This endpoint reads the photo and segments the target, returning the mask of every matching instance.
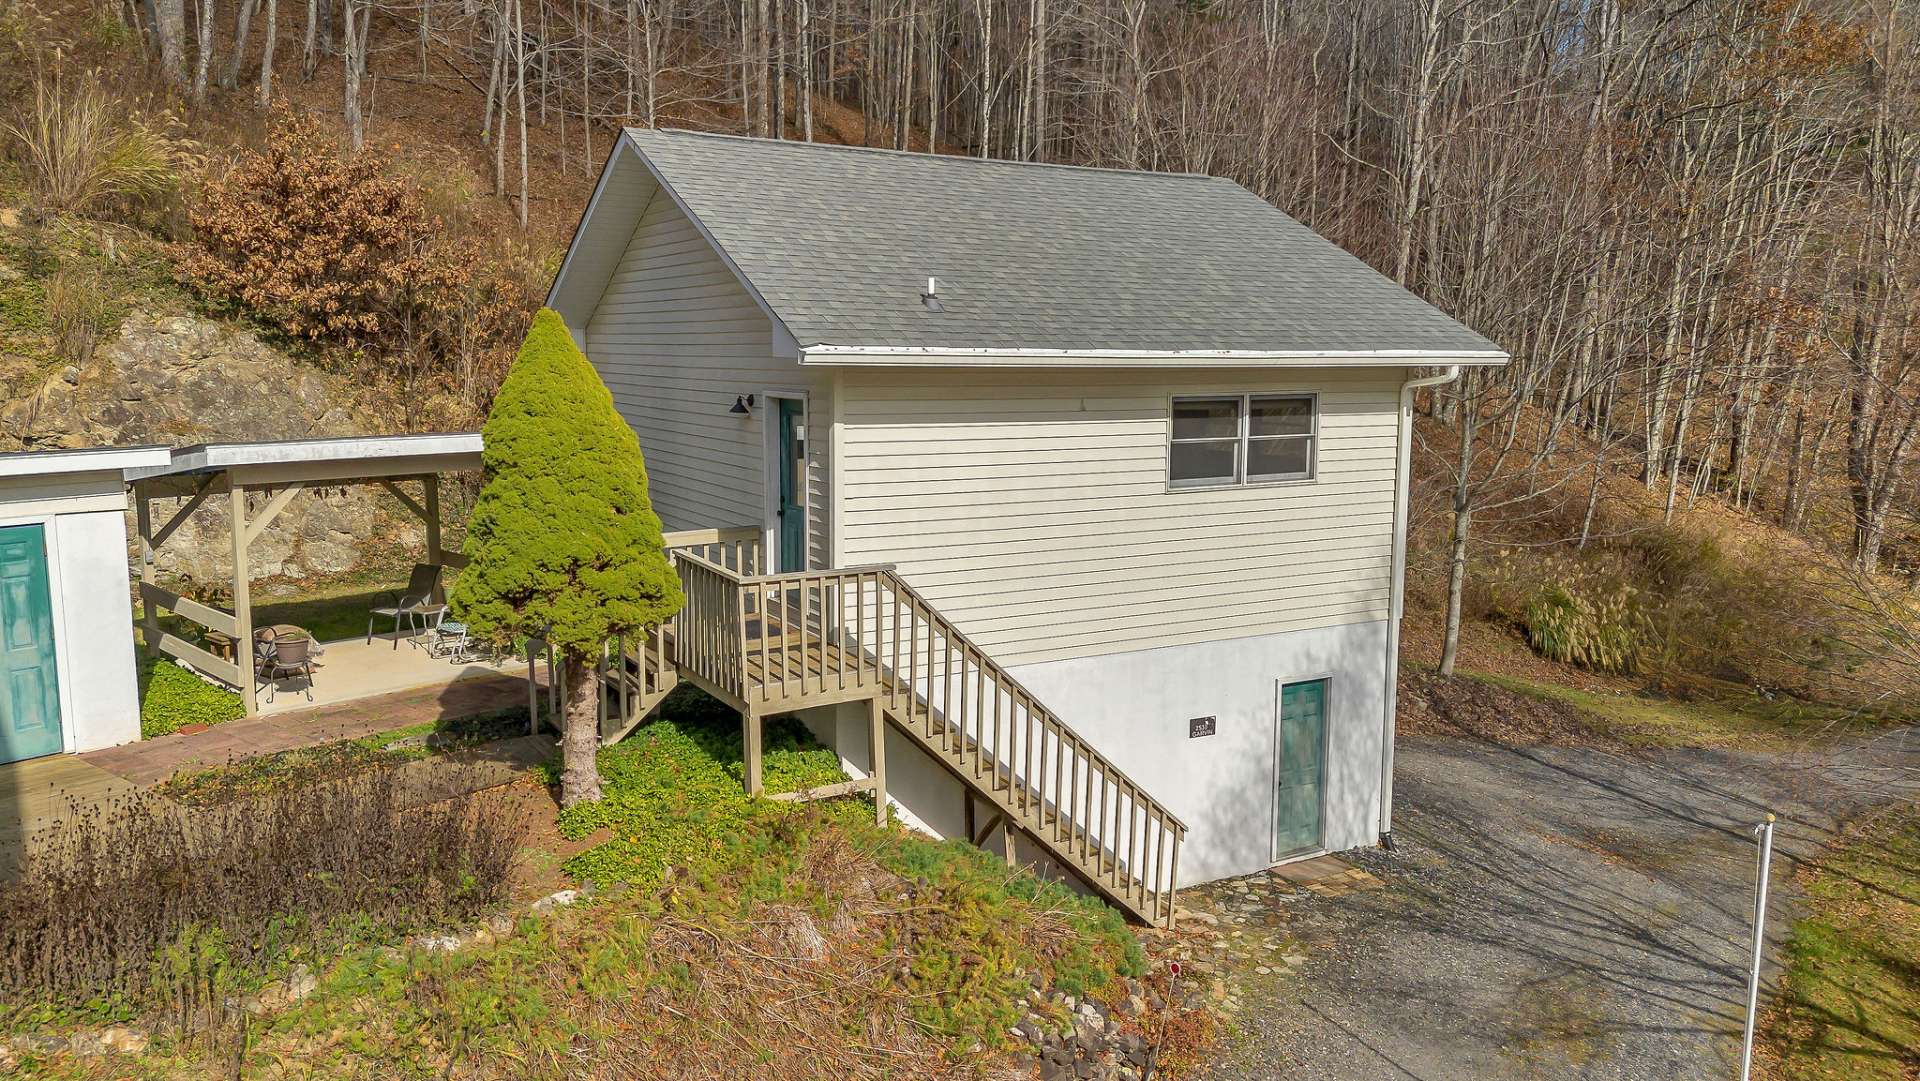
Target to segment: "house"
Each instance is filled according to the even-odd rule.
[[[871,768],[902,815],[944,836],[996,827],[997,845],[1058,863],[1148,919],[1169,913],[1147,871],[1202,881],[1378,841],[1389,830],[1393,703],[1412,387],[1508,359],[1499,349],[1227,179],[1027,164],[668,131],[628,130],[610,157],[549,297],[638,433],[665,528],[743,537],[758,554],[682,565],[690,596],[675,641],[677,667],[755,712],[794,707],[861,773]],[[798,676],[775,673],[811,619],[841,660],[807,654]],[[830,700],[835,664],[859,674]]]
[[[0,679],[0,764],[59,753],[89,750],[137,740],[140,733],[127,569],[126,494],[122,470],[158,465],[168,459],[164,446],[0,454]]]

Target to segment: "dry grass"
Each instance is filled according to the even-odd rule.
[[[100,73],[88,72],[71,76],[57,70],[34,79],[31,98],[16,119],[0,124],[0,132],[10,136],[13,152],[22,161],[36,199],[47,209],[83,215],[96,213],[115,202],[138,201],[158,195],[177,185],[188,160],[180,143],[165,131],[129,113],[124,104],[106,90]]]
[[[59,355],[73,364],[83,366],[90,361],[100,341],[114,321],[113,305],[98,276],[84,271],[63,268],[52,275],[44,285],[44,304],[47,319],[54,334]]]
[[[1801,875],[1809,915],[1793,924],[1783,996],[1765,1022],[1766,1076],[1777,1081],[1909,1081],[1920,1076],[1920,941],[1920,810],[1912,808],[1855,830]]]
[[[1665,485],[1652,492],[1633,475],[1632,447],[1613,447],[1594,491],[1594,445],[1577,432],[1561,432],[1558,453],[1529,475],[1478,476],[1488,509],[1476,516],[1465,597],[1461,668],[1605,695],[1654,687],[1671,698],[1726,697],[1729,689],[1879,714],[1898,713],[1920,699],[1920,612],[1900,582],[1861,578],[1820,537],[1797,535],[1753,513],[1731,508],[1714,492],[1691,501],[1683,489],[1670,524],[1664,521]],[[1576,580],[1587,598],[1623,597],[1642,642],[1638,677],[1612,676],[1542,659],[1527,644],[1528,620],[1545,590]],[[1445,431],[1422,418],[1424,450],[1417,454],[1404,635],[1409,660],[1437,663],[1443,624],[1448,481],[1441,458],[1448,441]],[[1539,438],[1542,415],[1530,411],[1523,419],[1522,445]],[[1589,524],[1588,493],[1597,494]],[[1575,545],[1590,523],[1586,547]]]
[[[0,1011],[90,1006],[117,999],[134,1008],[157,1004],[174,984],[168,953],[184,949],[194,965],[216,954],[224,974],[243,979],[284,962],[290,951],[319,948],[356,928],[404,928],[472,915],[501,898],[515,849],[505,816],[483,802],[465,797],[425,808],[409,808],[409,794],[395,773],[380,771],[329,784],[271,791],[257,798],[190,810],[149,795],[85,813],[29,850],[20,874],[0,885]]]

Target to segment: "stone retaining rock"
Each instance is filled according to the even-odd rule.
[[[1040,1081],[1140,1081],[1150,1075],[1157,1052],[1142,1031],[1152,1015],[1167,1010],[1194,1010],[1208,1008],[1213,981],[1178,979],[1176,1001],[1170,1004],[1160,992],[1130,977],[1123,980],[1114,1006],[1036,987],[1029,992],[1027,1016],[1010,1030],[1010,1035],[1027,1049],[1015,1054],[1015,1067],[1031,1070]]]
[[[190,315],[162,315],[135,310],[85,367],[69,366],[46,377],[37,390],[0,407],[0,449],[33,449],[287,439],[376,434],[393,428],[357,404],[350,381],[284,355],[240,327]],[[362,486],[305,491],[256,541],[250,553],[257,576],[293,578],[346,571],[360,564],[365,538],[378,536],[389,546],[424,544],[424,528],[380,489]],[[231,578],[231,551],[224,501],[209,500],[163,547],[158,555],[161,574],[217,585]],[[159,514],[170,515],[171,500],[157,505]]]

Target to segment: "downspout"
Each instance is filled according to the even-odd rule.
[[[1406,560],[1406,536],[1408,527],[1413,402],[1415,391],[1449,383],[1459,378],[1462,368],[1458,364],[1449,366],[1439,375],[1407,380],[1400,389],[1394,513],[1391,547],[1391,575],[1383,695],[1382,745],[1379,830],[1381,846],[1393,849],[1392,828],[1392,806],[1400,626],[1404,602],[1404,580]]]

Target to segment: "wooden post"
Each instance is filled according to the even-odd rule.
[[[248,563],[248,544],[245,489],[232,481],[229,473],[229,498],[233,556],[232,600],[236,625],[235,657],[239,671],[244,712],[249,716],[257,714],[257,706],[254,675],[254,650],[252,616],[250,608],[250,569]]]
[[[744,762],[745,770],[745,790],[750,797],[762,794],[762,719],[757,709],[750,705],[743,713]]]
[[[1015,833],[1010,818],[1002,818],[1002,837],[1004,857],[1009,868],[1016,868],[1018,863],[1015,845]]]
[[[885,742],[885,723],[880,700],[877,696],[868,700],[871,775],[874,782],[876,825],[884,827],[887,823],[888,811]]]
[[[527,639],[526,648],[528,662],[527,683],[529,717],[527,735],[532,736],[538,734],[539,705],[537,671],[538,656],[535,647],[533,638]]]
[[[439,565],[443,562],[441,517],[437,474],[428,474],[422,477],[423,491],[423,517],[426,534],[426,561],[430,564]],[[444,603],[444,584],[435,586],[433,602]]]
[[[974,800],[971,793],[963,788],[963,828],[966,840],[970,844],[975,844],[977,838]]]
[[[135,483],[134,490],[136,505],[137,527],[140,543],[139,580],[143,586],[154,584],[157,572],[152,523],[150,490],[145,483]],[[144,647],[150,652],[158,650],[160,635],[159,623],[156,609],[146,598],[143,590],[142,597]]]

